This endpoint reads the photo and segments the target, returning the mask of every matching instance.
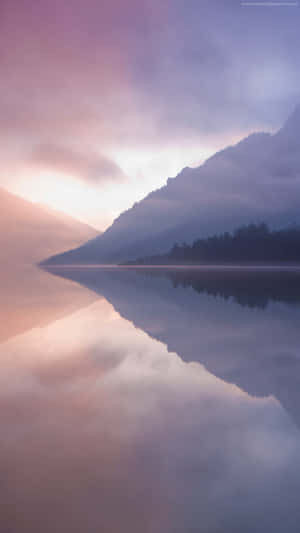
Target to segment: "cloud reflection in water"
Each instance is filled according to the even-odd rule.
[[[43,328],[33,330],[1,344],[1,370],[0,403],[2,430],[0,459],[2,506],[0,523],[2,531],[33,533],[40,531],[89,532],[103,531],[128,532],[252,531],[281,530],[295,531],[299,515],[297,497],[300,467],[299,432],[275,398],[253,398],[235,386],[222,381],[211,374],[200,363],[185,363],[179,356],[120,316],[106,300],[101,300]]]

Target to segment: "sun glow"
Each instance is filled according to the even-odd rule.
[[[26,176],[18,182],[17,193],[27,199],[35,203],[40,203],[48,206],[54,209],[60,210],[83,221],[87,221],[89,215],[89,222],[100,229],[105,220],[101,221],[101,199],[99,194],[95,194],[95,188],[72,178],[67,174],[52,172],[44,172],[39,174],[38,179],[30,179]]]
[[[121,212],[131,207],[133,203],[142,200],[149,192],[162,186],[166,183],[168,177],[176,176],[184,166],[194,166],[205,160],[212,153],[212,149],[205,148],[199,149],[199,145],[183,146],[177,149],[173,146],[164,147],[158,150],[145,149],[137,150],[125,147],[111,152],[108,155],[120,168],[124,174],[124,181],[100,180],[92,183],[87,180],[81,180],[69,174],[55,170],[30,168],[29,167],[14,174],[19,178],[14,182],[8,185],[9,190],[33,202],[42,204],[64,212],[103,231],[108,227]]]

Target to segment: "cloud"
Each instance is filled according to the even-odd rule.
[[[109,2],[90,0],[75,0],[71,2],[2,0],[0,10],[1,85],[0,90],[0,139],[9,178],[2,178],[2,184],[17,184],[22,178],[14,167],[17,157],[36,150],[36,146],[53,145],[63,147],[88,147],[88,154],[101,153],[103,158],[114,159],[123,168],[118,154],[126,152],[124,171],[127,161],[133,161],[136,154],[148,154],[131,167],[127,183],[131,189],[122,205],[123,209],[179,171],[181,166],[191,165],[203,159],[203,153],[210,153],[256,129],[275,129],[294,106],[299,97],[300,75],[299,43],[299,10],[291,8],[273,9],[242,9],[239,2],[226,0],[190,0],[188,4],[178,0],[113,0]],[[164,153],[157,171],[152,171],[150,165],[161,149]],[[114,207],[108,201],[100,209],[120,212],[120,206]],[[39,181],[40,176],[27,172],[28,182]],[[179,159],[174,172],[174,153]]]
[[[46,167],[57,170],[61,172],[69,174],[93,184],[97,184],[109,181],[122,181],[125,177],[121,169],[112,161],[104,156],[100,156],[94,153],[79,153],[69,148],[52,144],[43,144],[35,148],[31,156],[30,162],[37,166]]]
[[[30,1],[20,7],[19,2],[1,2],[2,15],[0,21],[2,58],[1,65],[1,119],[2,127],[20,137],[30,134],[79,137],[88,137],[96,143],[96,136],[101,136],[101,143],[114,144],[129,143],[158,145],[162,142],[209,135],[213,137],[260,126],[277,124],[298,97],[299,67],[298,46],[299,42],[298,29],[299,15],[297,11],[286,8],[284,13],[273,10],[260,11],[243,9],[235,2],[190,2],[188,8],[180,1],[154,2],[129,0],[108,3],[78,0],[69,5],[44,0],[38,4]]]

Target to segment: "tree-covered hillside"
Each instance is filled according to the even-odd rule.
[[[300,262],[300,227],[294,226],[279,230],[270,230],[267,224],[263,223],[259,224],[252,224],[239,227],[232,233],[226,232],[219,235],[215,235],[204,239],[197,239],[190,246],[185,243],[180,244],[176,243],[166,255],[152,256],[139,259],[131,264],[172,264],[231,263],[291,263]]]

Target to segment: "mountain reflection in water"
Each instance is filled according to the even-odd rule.
[[[176,351],[185,362],[196,361],[202,363],[213,374],[228,382],[235,384],[253,396],[265,396],[274,395],[287,410],[300,428],[300,356],[299,352],[300,338],[299,326],[300,314],[300,269],[253,269],[220,268],[210,269],[165,268],[95,269],[83,269],[59,269],[59,274],[77,281],[94,291],[105,296],[124,317],[149,334],[167,345],[169,350]]]
[[[12,533],[65,532],[159,533],[273,532],[297,532],[299,527],[300,451],[299,414],[300,408],[298,348],[300,308],[296,294],[297,274],[288,272],[289,282],[283,281],[285,274],[275,272],[276,283],[270,281],[262,299],[258,298],[266,284],[260,279],[256,299],[254,278],[248,282],[201,272],[121,269],[54,269],[61,278],[60,283],[50,274],[46,285],[61,290],[64,282],[67,294],[77,294],[69,313],[55,313],[53,309],[54,293],[51,297],[51,318],[1,343],[0,401],[2,437],[0,450],[1,500],[0,531]],[[245,304],[247,287],[251,288],[250,303]],[[295,291],[283,290],[293,284]]]

